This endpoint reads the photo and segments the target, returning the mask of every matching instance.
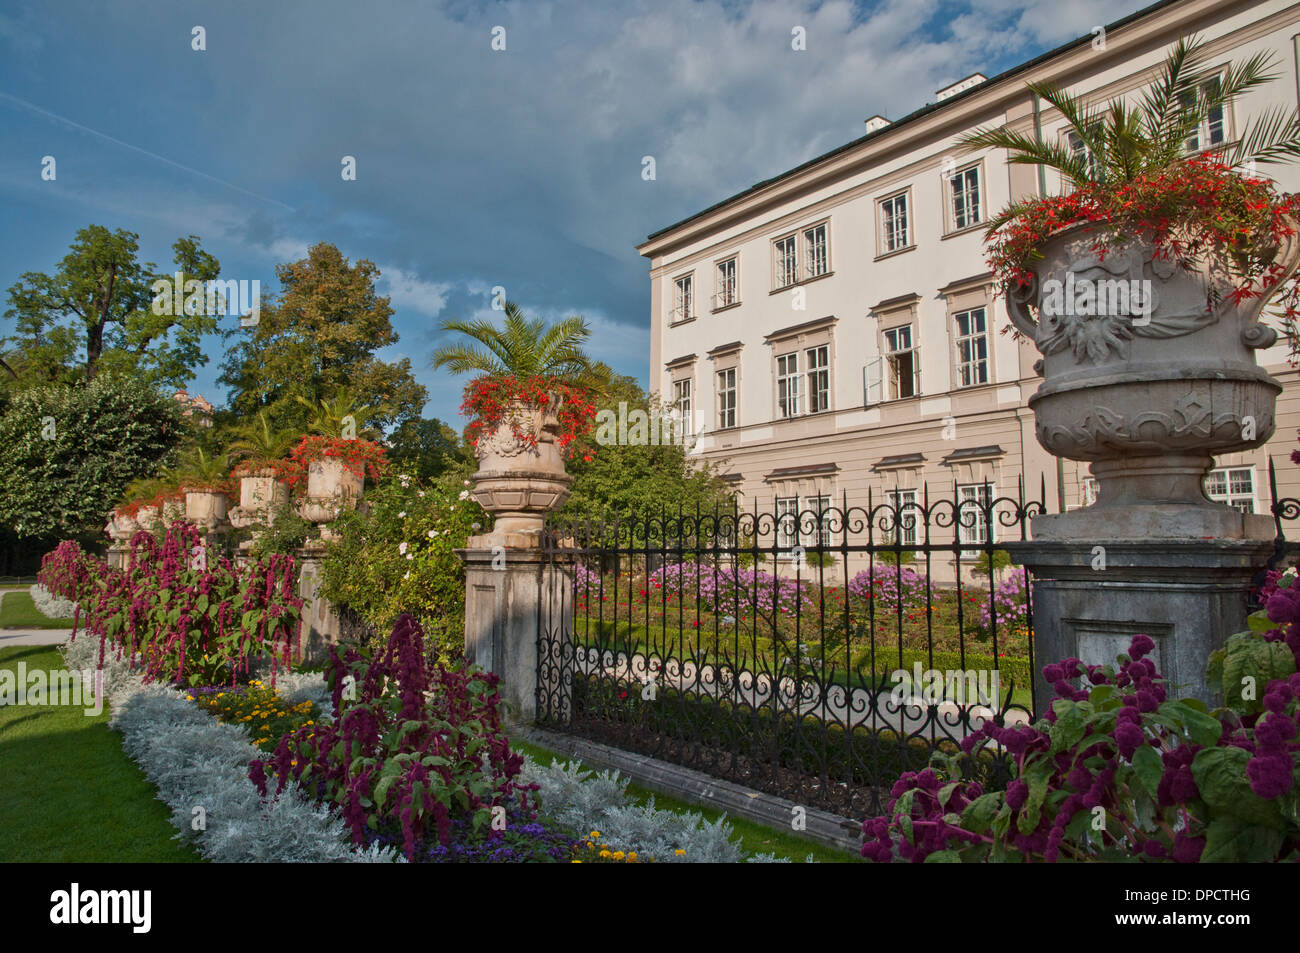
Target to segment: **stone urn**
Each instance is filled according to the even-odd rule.
[[[140,528],[144,529],[148,531],[153,529],[157,524],[160,518],[160,512],[159,507],[151,505],[146,505],[140,507],[136,515],[136,520]]]
[[[184,517],[198,526],[212,531],[217,529],[226,521],[228,501],[225,493],[201,489],[184,488]]]
[[[160,517],[164,528],[169,528],[176,522],[185,517],[185,501],[177,499],[168,499],[163,502]]]
[[[1033,340],[1042,357],[1034,366],[1045,380],[1028,402],[1035,414],[1037,441],[1052,454],[1088,463],[1100,486],[1097,504],[1068,513],[1039,516],[1032,521],[1035,540],[1196,538],[1273,539],[1273,519],[1208,501],[1201,486],[1215,455],[1263,446],[1275,430],[1275,403],[1282,386],[1256,364],[1255,351],[1273,345],[1277,333],[1258,321],[1269,295],[1233,304],[1222,268],[1211,260],[1188,269],[1153,256],[1151,247],[1135,241],[1111,249],[1102,260],[1092,248],[1094,233],[1086,224],[1062,231],[1043,244],[1031,286],[1008,294],[1008,310],[1015,327]],[[1275,254],[1289,276],[1300,262],[1300,240],[1291,240]]]
[[[556,414],[559,402],[553,401],[545,409],[521,402],[513,404],[509,417],[479,440],[475,448],[480,467],[473,477],[472,495],[494,518],[494,528],[491,534],[469,538],[468,547],[500,545],[530,548],[539,545],[546,513],[563,505],[570,495],[573,477],[567,474],[557,435],[559,425]],[[527,438],[535,434],[535,442]]]
[[[307,473],[307,485],[305,499],[297,506],[297,511],[305,520],[318,524],[322,539],[332,539],[334,535],[326,524],[336,519],[345,508],[351,509],[356,506],[364,488],[364,475],[352,472],[343,459],[336,457],[324,457],[309,463]]]
[[[240,503],[227,514],[231,524],[237,528],[245,528],[264,517],[269,524],[273,519],[274,509],[288,501],[288,486],[278,479],[274,470],[268,468],[251,472],[240,476]]]
[[[105,530],[112,539],[119,543],[126,543],[140,528],[138,521],[133,517],[113,511],[110,515]]]

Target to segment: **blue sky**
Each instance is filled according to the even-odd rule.
[[[933,92],[977,70],[989,76],[1138,9],[1143,0],[970,0],[966,2],[606,2],[242,2],[3,2],[0,9],[0,288],[8,289],[25,270],[52,271],[79,228],[91,223],[138,232],[142,258],[165,265],[176,237],[195,233],[222,264],[224,278],[260,279],[265,290],[278,290],[274,265],[302,257],[315,241],[333,241],[349,259],[369,258],[383,271],[378,290],[391,296],[399,342],[381,354],[408,357],[431,395],[424,413],[456,423],[462,382],[428,367],[440,319],[491,316],[490,289],[499,284],[528,312],[552,319],[577,312],[590,319],[593,355],[646,382],[649,341],[648,267],[633,247],[649,233],[861,135],[863,119],[878,113],[894,119],[933,99]],[[222,345],[216,338],[190,389],[221,405],[227,396],[215,383]],[[357,157],[356,181],[340,178],[342,156]],[[57,159],[57,180],[41,180],[41,159]],[[791,50],[792,27],[805,27],[807,50]],[[195,25],[206,28],[206,51],[190,48]],[[645,154],[656,157],[656,180],[640,177]],[[505,27],[506,51],[491,50],[493,27]]]

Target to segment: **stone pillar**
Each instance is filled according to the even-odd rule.
[[[1146,633],[1156,644],[1151,659],[1171,684],[1170,697],[1197,697],[1212,707],[1223,703],[1209,691],[1204,678],[1209,652],[1222,646],[1229,635],[1247,628],[1245,596],[1257,567],[1263,564],[1271,550],[1271,542],[1252,540],[1190,540],[1111,539],[1107,540],[1045,541],[1005,544],[1015,562],[1029,566],[1032,575],[1036,716],[1044,715],[1055,692],[1041,677],[1041,666],[1068,657],[1078,657],[1086,664],[1113,664],[1117,654],[1126,651],[1133,635]]]
[[[465,653],[468,660],[500,676],[499,690],[506,707],[505,718],[510,724],[527,725],[535,721],[564,722],[569,718],[572,688],[572,577],[567,556],[538,547],[525,548],[483,545],[490,537],[471,537],[470,548],[457,551],[466,567]]]
[[[324,662],[328,656],[329,647],[338,642],[340,631],[340,621],[337,612],[330,602],[318,593],[321,583],[320,576],[324,547],[310,542],[295,553],[300,569],[298,595],[305,600],[300,628],[300,646],[304,660],[313,664]]]

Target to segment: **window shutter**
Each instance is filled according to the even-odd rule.
[[[868,361],[863,370],[864,406],[871,407],[883,401],[883,386],[884,358],[875,356]]]

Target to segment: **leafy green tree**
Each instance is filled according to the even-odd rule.
[[[571,316],[549,326],[540,318],[528,319],[514,302],[505,302],[505,323],[501,328],[489,321],[445,320],[441,326],[441,330],[462,334],[479,344],[455,343],[435,349],[433,356],[433,369],[446,367],[456,374],[469,373],[491,377],[548,377],[566,383],[589,387],[598,382],[592,376],[592,365],[582,348],[590,334],[590,328],[583,317]]]
[[[80,230],[54,275],[30,271],[8,290],[9,307],[4,316],[14,321],[15,334],[0,340],[0,370],[11,386],[94,379],[102,370],[138,376],[152,386],[184,387],[194,376],[193,369],[206,363],[201,336],[217,331],[218,319],[203,308],[179,308],[184,314],[154,314],[155,282],[164,280],[171,284],[179,271],[182,282],[216,280],[221,270],[217,259],[201,249],[197,235],[179,239],[173,246],[175,266],[171,273],[157,274],[153,262],[139,263],[137,234],[92,224]]]
[[[241,338],[228,352],[218,381],[232,390],[230,405],[235,414],[246,418],[266,409],[274,427],[306,430],[314,408],[346,391],[357,403],[377,410],[370,423],[380,429],[418,417],[427,397],[426,389],[413,378],[408,358],[391,363],[380,360],[374,352],[399,341],[390,321],[393,311],[388,298],[377,294],[374,283],[381,273],[374,263],[363,259],[351,264],[332,243],[314,245],[305,259],[276,267],[282,293],[262,303],[257,325],[233,329],[229,336]]]
[[[0,420],[0,473],[4,473],[4,489],[0,496],[0,523],[21,543],[35,548],[67,537],[85,542],[99,541],[110,509],[120,501],[128,484],[175,464],[177,445],[184,432],[176,402],[160,394],[143,379],[105,373],[77,386],[49,385],[29,389],[13,396]]]
[[[1141,175],[1157,172],[1184,158],[1187,141],[1196,139],[1202,126],[1211,115],[1227,116],[1229,107],[1245,93],[1278,78],[1272,54],[1263,50],[1240,64],[1230,64],[1225,70],[1208,64],[1204,45],[1197,37],[1184,37],[1169,52],[1162,72],[1134,106],[1114,98],[1102,110],[1089,106],[1084,99],[1049,83],[1029,83],[1028,88],[1060,111],[1083,149],[1071,149],[1064,140],[1042,141],[1033,136],[1004,128],[980,130],[962,137],[962,144],[972,147],[1006,149],[1009,163],[1039,165],[1057,170],[1077,188],[1093,183],[1120,186]],[[1292,161],[1300,157],[1300,113],[1276,105],[1253,118],[1224,152],[1223,161],[1234,166]],[[992,232],[1024,210],[1015,204],[989,223]]]
[[[663,444],[600,444],[590,461],[575,457],[568,462],[568,470],[574,477],[571,496],[560,512],[573,517],[612,520],[625,519],[632,515],[686,512],[731,513],[735,503],[731,489],[718,475],[718,465],[689,457],[689,443]],[[614,377],[599,407],[619,413],[618,402],[627,402],[627,413],[640,409],[653,420],[668,412],[662,401],[647,395],[634,380]]]
[[[476,469],[476,461],[471,449],[461,436],[450,426],[435,418],[403,422],[389,437],[389,458],[397,467],[422,479],[433,479],[448,473],[457,473],[467,475]]]

